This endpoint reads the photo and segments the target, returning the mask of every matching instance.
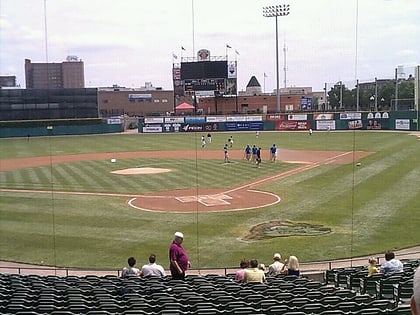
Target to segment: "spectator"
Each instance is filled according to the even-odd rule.
[[[250,268],[246,269],[245,272],[244,277],[244,281],[245,283],[252,282],[258,282],[262,283],[265,282],[265,272],[260,269],[259,268],[258,260],[256,259],[251,259],[250,262]]]
[[[249,266],[249,260],[245,258],[243,258],[240,263],[240,268],[242,269],[237,270],[235,274],[235,281],[242,282],[243,282],[244,278],[245,271]]]
[[[290,256],[289,258],[285,260],[285,263],[283,267],[282,273],[288,275],[293,275],[300,276],[299,262],[296,256]]]
[[[140,275],[140,271],[138,268],[134,267],[136,264],[136,259],[133,257],[129,257],[127,261],[128,263],[128,267],[124,267],[122,271],[122,277],[124,278],[134,276],[138,276]]]
[[[176,232],[174,235],[174,239],[169,249],[170,268],[172,279],[185,280],[185,272],[191,265],[186,252],[182,245],[184,239],[184,235],[180,232]]]
[[[398,272],[403,272],[403,265],[401,261],[397,259],[395,259],[395,253],[391,251],[387,251],[386,253],[385,251],[385,259],[386,261],[382,264],[380,268],[380,272],[387,276]]]
[[[368,266],[368,276],[372,276],[374,274],[379,272],[379,269],[377,267],[377,261],[375,257],[370,257],[368,261],[369,265]]]
[[[283,268],[284,265],[285,264],[281,263],[281,257],[280,253],[275,253],[273,257],[273,263],[269,265],[268,275],[271,276],[275,276],[281,273],[281,271]]]
[[[156,256],[155,254],[151,254],[149,257],[149,263],[143,266],[141,270],[141,272],[142,276],[146,277],[151,276],[163,277],[165,276],[165,272],[163,267],[160,265],[156,263]]]
[[[258,268],[261,270],[265,273],[266,273],[266,268],[265,264],[261,263],[259,265],[258,263]]]
[[[413,283],[413,294],[411,298],[411,313],[414,315],[420,315],[420,267],[417,267],[417,269],[414,276]]]

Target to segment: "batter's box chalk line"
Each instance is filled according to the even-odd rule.
[[[234,199],[232,197],[222,193],[221,194],[207,195],[188,196],[180,197],[176,197],[175,199],[183,203],[196,202],[198,202],[206,206],[209,206],[228,205],[231,203],[225,200],[230,200]]]

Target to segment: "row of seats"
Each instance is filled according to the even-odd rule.
[[[358,267],[339,268],[326,271],[325,276],[325,282],[332,284],[336,287],[342,287],[353,290],[359,293],[372,295],[379,299],[385,298],[394,300],[396,304],[407,301],[411,297],[413,288],[413,276],[416,269],[420,264],[420,259],[414,259],[410,260],[403,260],[404,267],[404,271],[400,273],[395,273],[389,276],[385,276],[380,273],[367,277],[367,267],[362,266]]]
[[[285,276],[268,277],[265,284],[257,283],[241,284],[234,281],[233,275],[225,275],[187,276],[186,281],[174,280],[169,277],[161,278],[130,278],[124,279],[114,276],[87,276],[83,277],[71,276],[66,277],[6,274],[0,274],[0,314],[7,314],[110,314],[229,314],[324,314],[375,314],[404,314],[405,307],[396,307],[391,300],[378,298],[367,294],[358,294],[353,290],[329,285],[304,278]]]

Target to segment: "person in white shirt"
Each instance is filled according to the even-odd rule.
[[[135,267],[136,261],[137,260],[133,257],[129,257],[127,261],[128,263],[128,267],[124,267],[122,271],[122,275],[121,275],[123,278],[128,277],[134,276],[138,276],[140,275],[140,271],[139,269]]]
[[[395,258],[395,253],[391,251],[387,251],[385,254],[385,259],[386,261],[382,264],[380,268],[380,272],[388,276],[394,273],[403,272],[403,265],[401,261]]]
[[[141,273],[143,277],[153,276],[158,277],[164,277],[165,273],[164,268],[160,265],[156,263],[156,255],[152,253],[149,257],[149,263],[143,266],[141,270]]]
[[[273,263],[269,265],[269,269],[268,274],[270,276],[275,276],[281,273],[282,270],[284,265],[281,261],[281,256],[279,253],[275,253],[273,257]]]

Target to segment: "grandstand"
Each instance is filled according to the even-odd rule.
[[[81,276],[48,276],[9,274],[0,274],[0,314],[9,314],[149,314],[277,314],[301,315],[320,314],[410,314],[408,300],[412,293],[412,278],[415,268],[419,265],[420,259],[406,260],[404,273],[392,277],[393,281],[390,287],[390,277],[378,279],[374,291],[361,292],[357,286],[350,287],[342,281],[361,271],[365,267],[332,269],[326,275],[325,281],[317,281],[302,277],[280,275],[268,278],[266,283],[251,283],[243,284],[234,282],[234,274],[220,275],[214,274],[186,276],[186,280],[174,280],[170,277],[160,278],[141,278],[137,277],[123,278],[114,275],[102,276],[91,275]]]
[[[14,270],[10,263],[3,263],[1,267],[0,280],[0,314],[69,314],[157,314],[287,314],[291,315],[366,314],[410,314],[409,302],[413,288],[413,275],[420,262],[420,253],[413,248],[397,253],[404,264],[404,272],[387,277],[380,274],[367,278],[366,257],[353,260],[344,260],[302,265],[303,277],[280,275],[267,278],[267,283],[238,283],[234,281],[234,269],[190,271],[185,281],[173,279],[169,276],[162,278],[143,278],[139,277],[121,278],[119,272],[90,270],[61,270],[46,268],[26,268],[16,265]],[[322,272],[322,278],[315,281],[312,272],[322,266],[330,267]],[[405,255],[417,258],[404,258]]]

